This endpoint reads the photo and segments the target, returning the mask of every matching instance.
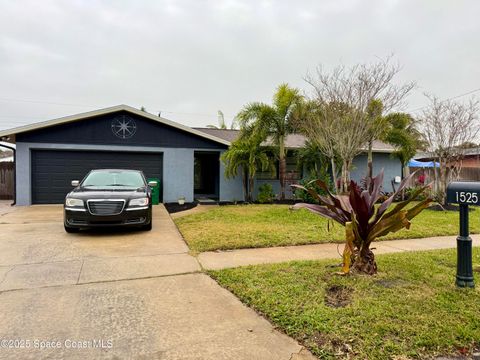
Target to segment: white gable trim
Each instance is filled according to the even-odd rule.
[[[11,135],[44,128],[62,124],[69,123],[101,115],[103,115],[119,111],[126,111],[157,122],[198,136],[204,138],[229,146],[231,142],[175,122],[122,104],[107,108],[87,112],[73,115],[27,125],[1,131],[0,132],[0,137]]]

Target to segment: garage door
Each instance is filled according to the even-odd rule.
[[[98,151],[63,151],[41,150],[32,150],[31,157],[31,164],[32,204],[45,204],[62,203],[66,194],[72,189],[71,184],[71,180],[81,180],[90,170],[104,168],[129,169],[142,170],[147,178],[153,177],[158,178],[162,181],[163,157],[161,153],[116,152]]]

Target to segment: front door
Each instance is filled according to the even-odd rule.
[[[194,152],[194,197],[197,199],[206,198],[214,200],[218,200],[219,196],[219,152]]]

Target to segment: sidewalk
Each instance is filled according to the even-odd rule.
[[[215,270],[243,266],[260,264],[277,263],[296,260],[313,260],[334,258],[338,258],[340,263],[341,254],[343,250],[343,244],[326,243],[324,244],[294,246],[265,248],[243,249],[228,251],[221,251],[203,252],[198,255],[198,260],[202,267],[207,270]],[[373,242],[372,247],[375,254],[380,254],[402,252],[454,248],[456,247],[456,236],[446,236],[442,237],[433,237],[427,238],[385,241]],[[480,235],[471,235],[473,242],[473,246],[480,246]]]

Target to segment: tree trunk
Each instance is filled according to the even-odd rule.
[[[332,158],[330,158],[331,164],[332,177],[334,186],[335,194],[338,194],[338,187],[337,183],[336,172],[335,160],[332,156]]]
[[[402,163],[402,171],[401,175],[402,181],[406,177],[409,171],[408,170],[408,166],[406,166],[406,163]],[[405,188],[403,188],[400,196],[400,200],[403,201],[405,200]],[[408,187],[411,185],[409,184],[408,183],[406,187]],[[395,192],[395,187],[393,191]]]
[[[410,175],[409,167],[408,166],[408,162],[406,162],[402,164],[402,180]],[[405,200],[405,192],[406,188],[411,186],[411,180],[409,180],[405,187],[402,191],[401,193],[401,197],[402,201]]]
[[[372,151],[373,145],[373,141],[370,140],[368,143],[368,151],[367,170],[367,177],[373,178],[373,149]],[[372,185],[373,187],[373,184]]]
[[[377,267],[374,254],[367,245],[364,240],[356,236],[353,230],[352,223],[348,221],[345,226],[346,239],[346,243],[343,254],[343,266],[342,271],[345,275],[351,272],[373,275],[377,273]]]
[[[446,201],[445,200],[445,195],[447,179],[447,167],[446,169],[447,164],[442,162],[441,161],[439,171],[440,173],[439,180],[439,187],[438,192],[439,202],[443,205],[445,205]]]
[[[279,139],[279,177],[281,193],[280,196],[280,200],[284,200],[285,198],[285,187],[286,167],[285,150],[284,141],[283,137]]]
[[[374,253],[370,250],[368,246],[364,246],[359,250],[355,249],[353,257],[352,265],[352,269],[357,272],[369,275],[373,275],[377,273],[377,265],[375,259]]]
[[[244,201],[247,202],[248,202],[248,183],[247,185],[248,177],[248,173],[247,169],[243,169],[242,176],[242,183],[243,187]]]
[[[410,170],[408,164],[408,163],[407,161],[404,165],[403,163],[403,171],[402,178],[408,177],[410,174]],[[407,185],[409,185],[408,183]]]
[[[340,190],[343,193],[348,193],[349,184],[350,180],[350,160],[343,160],[342,167],[342,178]]]
[[[249,202],[253,202],[253,197],[254,181],[254,177],[249,177]]]

